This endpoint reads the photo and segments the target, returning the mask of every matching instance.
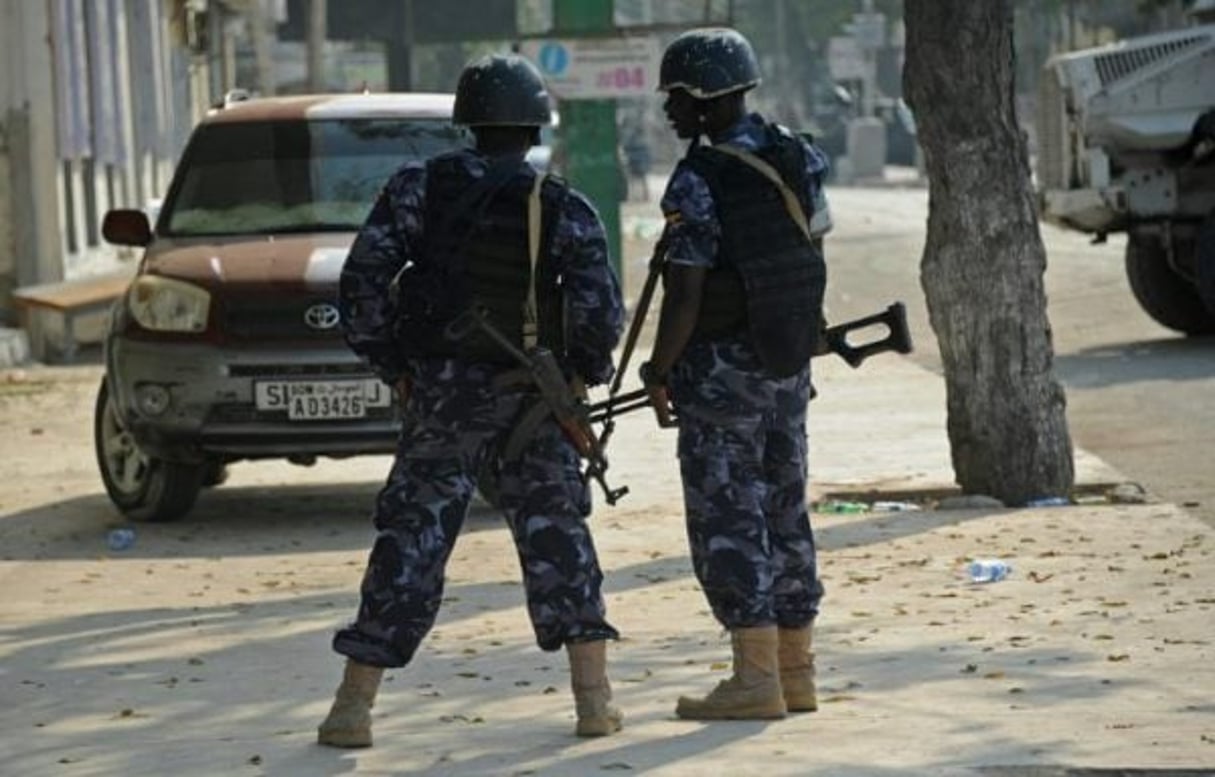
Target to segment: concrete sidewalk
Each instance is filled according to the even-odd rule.
[[[625,416],[611,445],[613,480],[633,490],[617,507],[598,506],[593,521],[607,577],[610,616],[625,638],[610,651],[611,675],[627,727],[618,737],[576,740],[564,656],[537,650],[526,621],[513,546],[494,514],[474,513],[453,557],[440,623],[410,668],[390,672],[376,709],[375,748],[343,753],[313,744],[341,666],[327,646],[331,631],[353,613],[369,536],[364,516],[383,461],[349,463],[358,491],[324,483],[290,497],[316,506],[315,515],[292,515],[291,503],[251,526],[232,519],[282,480],[278,464],[239,470],[188,526],[141,526],[138,545],[128,553],[61,559],[9,547],[0,571],[6,589],[0,655],[2,773],[17,775],[581,775],[619,772],[652,775],[1064,775],[1070,769],[1215,768],[1215,672],[1212,637],[1211,531],[1176,507],[1164,504],[814,515],[827,594],[816,632],[821,710],[775,722],[693,723],[673,718],[676,697],[706,691],[727,673],[728,642],[709,614],[687,561],[672,432],[656,430],[647,412]],[[814,496],[841,491],[926,492],[951,487],[942,379],[901,357],[882,354],[855,371],[836,360],[818,360],[811,426]],[[996,584],[972,585],[959,574],[967,557],[998,556],[1013,563],[1013,576]],[[1118,483],[1122,476],[1078,451],[1081,484]]]

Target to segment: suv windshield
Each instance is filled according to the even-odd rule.
[[[351,231],[359,229],[386,179],[403,164],[466,144],[466,134],[443,120],[361,119],[353,120],[289,120],[206,124],[198,129],[184,155],[179,176],[160,219],[161,232],[170,236],[226,235],[318,231]]]

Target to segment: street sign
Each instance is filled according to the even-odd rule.
[[[522,43],[521,52],[539,67],[552,93],[560,99],[591,99],[628,97],[652,94],[656,90],[661,53],[657,40],[649,37],[626,37],[622,38],[529,40]]]

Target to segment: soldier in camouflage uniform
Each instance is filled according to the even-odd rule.
[[[822,188],[828,161],[814,145],[745,109],[744,93],[760,81],[755,57],[747,40],[731,29],[703,29],[683,33],[663,54],[660,88],[668,93],[665,109],[678,136],[693,141],[688,153],[675,169],[661,203],[666,220],[665,295],[654,350],[641,372],[660,423],[678,414],[678,446],[692,564],[715,616],[731,633],[734,655],[733,674],[704,698],[679,698],[677,715],[692,719],[783,717],[787,712],[816,710],[811,632],[823,590],[817,575],[815,545],[806,505],[806,409],[811,390],[809,360],[819,347],[825,272],[820,237],[831,225]]]
[[[521,348],[538,345],[555,352],[573,386],[605,383],[613,373],[611,353],[621,334],[623,313],[618,282],[609,264],[604,229],[591,203],[558,179],[539,175],[523,158],[551,117],[548,96],[538,70],[520,56],[486,56],[465,68],[456,91],[453,121],[471,127],[477,146],[406,165],[390,179],[353,246],[341,274],[340,293],[347,342],[401,395],[406,418],[392,469],[375,505],[376,536],[361,589],[356,621],[336,634],[332,646],[348,660],[331,712],[318,731],[321,744],[353,748],[371,745],[370,711],[384,668],[406,666],[434,623],[442,597],[445,566],[470,505],[477,477],[509,438],[518,453],[500,462],[498,502],[509,524],[522,564],[529,614],[540,649],[568,649],[580,736],[607,735],[621,728],[621,714],[611,706],[604,645],[619,634],[605,619],[601,569],[587,524],[591,499],[577,452],[550,414],[519,445],[511,435],[520,417],[536,405],[538,395],[506,351],[482,334],[452,342],[444,330],[473,300],[488,311],[490,321]]]

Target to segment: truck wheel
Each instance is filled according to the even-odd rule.
[[[144,522],[161,522],[174,520],[183,516],[191,509],[202,486],[206,466],[171,462],[153,457],[141,450],[123,424],[121,418],[109,396],[106,382],[103,377],[95,405],[94,426],[95,451],[105,489],[113,504],[129,519]]]
[[[1163,326],[1188,335],[1203,335],[1215,333],[1215,315],[1207,309],[1196,287],[1178,275],[1169,267],[1163,247],[1156,241],[1130,235],[1127,242],[1125,261],[1127,278],[1133,294],[1142,308],[1150,317]]]

